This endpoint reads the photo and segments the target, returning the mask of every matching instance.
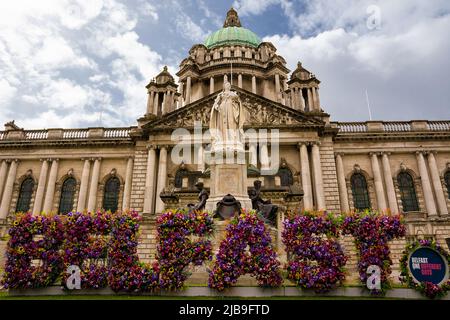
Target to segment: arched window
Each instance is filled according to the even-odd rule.
[[[450,200],[450,171],[447,171],[444,176],[444,180],[447,188],[448,197]]]
[[[65,214],[70,212],[74,209],[73,208],[74,197],[76,189],[76,181],[74,178],[70,177],[65,180],[62,186],[61,191],[60,201],[59,208],[59,214]]]
[[[103,206],[104,210],[108,211],[109,210],[113,213],[117,211],[118,207],[118,203],[120,188],[120,182],[118,178],[116,177],[111,177],[106,181],[105,186],[104,193]]]
[[[397,177],[398,186],[400,191],[402,204],[404,212],[415,211],[419,211],[418,203],[414,186],[413,180],[410,174],[406,172],[401,172]]]
[[[20,187],[19,195],[16,208],[16,212],[27,212],[30,208],[30,204],[33,191],[34,187],[34,180],[30,177],[31,178],[26,178],[22,183]]]
[[[368,192],[367,183],[365,178],[363,174],[359,173],[354,173],[351,178],[351,184],[352,192],[353,196],[354,208],[358,210],[364,210],[370,208],[370,200]]]
[[[281,187],[282,186],[289,186],[293,185],[293,175],[290,169],[286,167],[282,168],[280,168],[277,174],[280,178]]]

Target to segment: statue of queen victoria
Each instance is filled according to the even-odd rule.
[[[219,94],[214,102],[211,112],[210,125],[210,130],[212,141],[213,150],[222,149],[235,149],[243,150],[244,136],[243,125],[245,120],[244,111],[241,101],[237,93],[231,90],[231,85],[227,80],[224,84],[224,90]]]

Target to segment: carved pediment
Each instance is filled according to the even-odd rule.
[[[237,92],[241,100],[246,113],[244,127],[248,128],[251,127],[277,128],[288,127],[320,127],[324,125],[322,121],[312,117],[300,111],[295,110],[283,105],[251,93],[239,88],[233,87],[233,90]],[[179,128],[192,128],[196,122],[202,123],[203,127],[209,127],[210,116],[212,107],[216,96],[221,92],[219,91],[184,107],[166,114],[161,117],[149,122],[143,126],[143,129],[154,131],[155,130],[163,130]]]

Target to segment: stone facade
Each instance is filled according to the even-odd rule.
[[[184,142],[191,155],[182,164],[174,160],[174,153],[180,145],[181,138],[172,137],[174,130],[182,128],[185,135],[206,132],[213,100],[222,89],[224,80],[232,81],[232,87],[239,95],[246,111],[245,129],[278,131],[276,142],[247,139],[246,149],[248,169],[246,187],[251,188],[255,179],[263,180],[263,196],[280,206],[280,220],[287,210],[317,209],[336,212],[354,210],[355,202],[351,179],[354,173],[361,173],[366,180],[368,196],[372,209],[404,213],[407,221],[407,238],[391,242],[394,271],[398,271],[398,260],[407,241],[417,237],[433,238],[446,248],[446,239],[450,238],[450,197],[445,176],[450,170],[450,121],[405,121],[332,122],[320,103],[318,87],[321,82],[299,63],[290,76],[284,58],[276,54],[276,48],[270,43],[261,42],[257,45],[252,35],[251,40],[226,38],[216,45],[210,39],[208,47],[200,43],[192,47],[187,58],[182,61],[178,72],[179,84],[165,69],[149,83],[147,107],[143,104],[143,116],[137,120],[137,126],[121,128],[100,128],[25,130],[10,121],[0,133],[0,226],[2,238],[0,245],[2,263],[7,229],[17,210],[23,181],[32,177],[34,184],[27,207],[36,214],[44,210],[59,212],[63,183],[69,176],[77,180],[73,198],[73,210],[97,210],[105,207],[105,185],[110,178],[116,177],[120,183],[117,195],[118,210],[133,209],[143,214],[144,220],[141,226],[139,254],[143,261],[153,261],[156,250],[156,217],[167,208],[181,207],[196,201],[197,194],[193,187],[195,181],[202,180],[208,189],[211,185],[209,167],[204,158],[209,146],[209,138]],[[405,211],[398,177],[404,171],[412,177],[418,210]],[[356,251],[350,236],[341,240],[350,258],[347,268],[352,274],[356,269]],[[280,171],[267,175],[261,174],[267,163],[280,163]],[[281,254],[281,222],[272,232],[275,244]],[[235,25],[235,12],[228,13],[226,27],[241,27]],[[303,199],[293,196],[293,189],[303,190]]]

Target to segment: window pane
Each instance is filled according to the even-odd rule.
[[[353,197],[354,205],[355,209],[359,210],[363,210],[371,208],[370,207],[370,201],[367,187],[367,183],[365,178],[362,174],[358,173],[356,173],[352,175],[351,180],[351,185]]]
[[[398,175],[397,179],[402,201],[403,210],[404,212],[415,211],[419,211],[419,209],[413,180],[410,174],[406,173],[407,172],[403,172]]]
[[[22,183],[19,191],[19,195],[17,204],[16,208],[16,212],[27,212],[30,208],[30,204],[34,186],[34,182],[32,178],[26,178]]]
[[[117,211],[118,207],[118,203],[120,188],[120,182],[118,178],[117,177],[113,177],[109,179],[108,179],[105,185],[103,208],[107,211],[109,210],[113,213]]]
[[[69,178],[64,181],[61,191],[61,194],[59,208],[59,213],[61,214],[65,214],[72,211],[73,207],[74,197],[76,189],[76,180],[73,178]]]

